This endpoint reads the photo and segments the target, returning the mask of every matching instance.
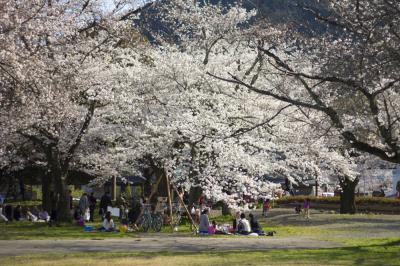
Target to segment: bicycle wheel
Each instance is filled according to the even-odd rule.
[[[173,223],[174,227],[176,227],[180,225],[181,221],[181,215],[180,213],[176,213],[174,214],[173,215]]]
[[[160,232],[162,228],[163,224],[163,219],[161,215],[155,215],[153,218],[152,224],[153,226],[153,230],[156,232]]]
[[[141,224],[141,228],[142,228],[144,232],[148,232],[149,228],[150,228],[151,222],[148,217],[144,216],[142,219]]]

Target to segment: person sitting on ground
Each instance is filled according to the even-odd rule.
[[[42,221],[48,222],[50,221],[50,217],[47,211],[45,210],[41,207],[39,209],[38,219],[40,220],[44,220]]]
[[[208,230],[210,225],[209,221],[208,212],[208,208],[204,209],[200,217],[199,230],[200,233],[208,234]]]
[[[297,214],[301,214],[302,209],[301,208],[301,204],[298,204],[295,208],[295,213]]]
[[[243,212],[240,216],[241,219],[239,220],[238,225],[238,231],[237,229],[238,234],[245,235],[249,235],[251,233],[251,229],[249,221],[246,218],[244,213]]]
[[[12,221],[13,219],[13,209],[12,205],[5,205],[4,208],[4,213],[6,217],[9,220],[7,221]]]
[[[250,222],[251,231],[258,234],[259,235],[265,235],[265,234],[257,219],[256,219],[252,213],[249,214]]]
[[[107,211],[104,218],[102,226],[99,230],[99,231],[106,232],[111,232],[115,231],[115,225],[113,220],[111,216],[111,212],[109,211]]]
[[[215,222],[217,221],[212,221],[212,223],[210,227],[209,228],[208,233],[211,234],[228,234],[228,232],[223,230],[223,227],[222,227]]]
[[[208,229],[208,234],[216,234],[216,233],[218,226],[216,223],[216,221],[212,221],[211,227],[210,225]]]
[[[38,217],[39,211],[38,207],[36,206],[34,206],[30,208],[30,212],[35,216]]]
[[[28,221],[35,222],[38,220],[37,216],[32,213],[29,208],[25,207],[24,207],[22,212],[25,217],[26,217]]]
[[[233,228],[236,233],[238,231],[238,227],[240,219],[241,213],[240,211],[237,211],[235,217],[235,219],[233,221]]]
[[[2,220],[7,223],[8,223],[8,221],[7,217],[3,215],[3,204],[0,204],[0,220]]]
[[[16,205],[18,206],[14,209],[13,216],[16,221],[18,221],[22,220],[22,210],[21,205]]]

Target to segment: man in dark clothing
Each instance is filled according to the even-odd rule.
[[[262,228],[257,220],[252,213],[249,214],[250,222],[251,231],[260,235],[264,235],[265,234],[262,230]]]
[[[108,205],[109,206],[112,206],[111,197],[109,196],[109,192],[107,192],[101,197],[100,204],[99,214],[103,216],[106,214]]]
[[[19,221],[22,217],[22,209],[21,205],[18,205],[14,210],[13,214],[13,218],[17,221]]]
[[[13,207],[10,205],[5,205],[4,209],[4,213],[6,217],[9,221],[12,221],[14,217],[13,216]]]
[[[97,200],[94,196],[94,195],[93,191],[89,197],[89,204],[90,220],[92,222],[94,222],[94,212],[96,205]]]

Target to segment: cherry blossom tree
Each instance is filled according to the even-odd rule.
[[[311,113],[307,117],[294,111],[298,108],[270,99],[261,98],[256,94],[249,94],[247,90],[216,79],[207,73],[223,74],[228,72],[248,77],[257,83],[258,77],[250,73],[256,68],[259,60],[252,60],[259,55],[257,48],[248,46],[249,37],[244,35],[241,26],[245,24],[255,15],[237,6],[227,9],[221,6],[209,5],[194,5],[185,1],[176,1],[167,6],[164,18],[174,27],[178,40],[178,45],[159,39],[162,46],[148,54],[149,60],[143,67],[148,69],[136,77],[137,87],[143,88],[145,105],[141,115],[142,125],[137,127],[139,132],[132,141],[139,157],[150,157],[171,176],[173,181],[187,187],[200,185],[208,197],[217,200],[223,200],[232,206],[238,204],[244,195],[254,198],[271,194],[274,185],[264,180],[263,176],[284,176],[294,181],[311,177],[317,178],[330,177],[321,174],[321,170],[330,169],[353,177],[355,174],[348,159],[323,146],[323,142],[307,142],[300,138],[299,132],[306,132],[311,130],[303,120],[310,122],[318,117]],[[343,161],[336,166],[322,161],[322,157],[329,159],[334,154]]]
[[[54,186],[56,196],[58,220],[67,222],[70,218],[66,182],[68,171],[72,169],[78,152],[88,152],[89,145],[84,145],[86,149],[81,149],[95,116],[96,111],[113,103],[113,93],[127,83],[120,83],[126,75],[123,69],[124,65],[116,60],[118,54],[123,55],[125,51],[133,49],[138,38],[130,20],[138,10],[126,1],[119,1],[113,8],[109,7],[105,9],[100,1],[78,1],[24,1],[12,2],[6,1],[1,5],[0,34],[1,45],[0,54],[1,102],[2,106],[0,118],[4,129],[1,133],[5,148],[10,141],[17,140],[14,144],[20,146],[21,141],[30,141],[34,148],[24,157],[29,158],[38,154],[43,154],[40,158],[48,173],[49,180]],[[10,153],[2,149],[2,153],[9,157]]]
[[[314,120],[313,126],[320,135],[325,135],[335,142],[334,147],[341,142],[344,149],[353,149],[371,154],[391,163],[399,163],[399,121],[397,112],[399,99],[397,70],[398,64],[398,15],[399,5],[393,1],[337,1],[331,0],[327,10],[318,10],[319,5],[298,7],[314,15],[317,21],[327,29],[323,32],[317,32],[311,28],[305,31],[290,23],[278,25],[269,22],[268,18],[248,23],[243,22],[234,38],[229,38],[231,47],[226,49],[239,49],[243,55],[253,48],[254,65],[244,74],[232,71],[221,73],[210,71],[210,75],[220,80],[235,84],[268,99],[274,99],[294,106],[308,119]],[[189,30],[197,32],[198,38],[203,41],[205,49],[216,45],[212,33],[200,34],[201,27],[195,20],[203,17],[208,31],[214,28],[210,24],[224,25],[223,20],[216,22],[206,13],[198,10],[207,10],[207,5],[195,5],[191,8],[188,2],[184,7],[198,13],[197,17],[190,14],[182,24],[186,30],[192,33],[187,38],[197,37]],[[354,190],[358,182],[358,178],[344,176],[341,182],[343,190],[342,199],[347,202],[354,201]],[[243,35],[248,45],[232,45],[243,41]],[[221,18],[230,12],[221,12]],[[217,38],[220,43],[223,38]]]

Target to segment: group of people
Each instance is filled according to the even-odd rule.
[[[75,220],[83,220],[87,222],[90,221],[90,222],[94,222],[94,212],[96,207],[97,201],[96,196],[95,198],[94,193],[90,193],[89,197],[87,193],[83,193],[80,199],[78,204],[75,208],[74,213],[73,215]],[[107,192],[102,198],[104,197],[109,198],[109,203],[106,204],[111,207],[111,199],[108,194]],[[73,208],[72,197],[71,195],[70,203],[70,207],[71,211]],[[107,208],[106,206],[105,209]]]
[[[51,217],[50,216],[47,211],[42,208],[41,206],[37,207],[36,206],[30,207],[21,207],[21,205],[17,205],[14,209],[11,205],[6,205],[0,204],[0,220],[2,220],[7,223],[15,220],[16,221],[21,221],[44,222],[50,222]]]
[[[200,217],[199,228],[199,233],[202,234],[232,234],[232,233],[240,235],[251,235],[255,236],[262,235],[266,235],[255,216],[251,212],[249,215],[249,221],[246,217],[246,214],[241,212],[237,212],[232,227],[221,226],[216,223],[216,221],[212,221],[210,224],[209,217],[209,209],[205,208],[202,212]]]

